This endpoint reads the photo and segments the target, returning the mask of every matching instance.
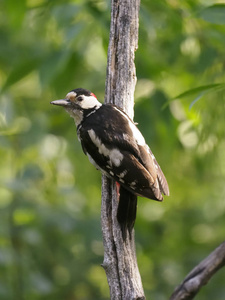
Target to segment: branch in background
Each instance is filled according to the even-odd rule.
[[[225,242],[224,242],[218,247],[206,258],[190,272],[181,284],[176,288],[174,292],[170,298],[170,300],[188,300],[193,299],[203,285],[205,285],[216,272],[225,265]]]

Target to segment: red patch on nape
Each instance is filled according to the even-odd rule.
[[[91,93],[91,96],[93,96],[97,99],[96,95],[93,93]]]
[[[116,189],[117,195],[119,198],[120,194],[120,183],[116,181]]]

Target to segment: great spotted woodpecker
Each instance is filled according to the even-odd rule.
[[[169,195],[169,188],[165,177],[151,150],[146,143],[144,138],[132,120],[119,107],[109,104],[101,104],[93,93],[83,88],[77,88],[68,93],[64,99],[52,101],[51,104],[63,106],[74,120],[76,125],[78,138],[81,143],[83,151],[88,157],[91,163],[104,174],[116,181],[119,185],[119,202],[117,218],[121,226],[123,237],[125,240],[127,229],[131,235],[136,216],[137,196],[142,196],[151,199],[160,201],[164,200],[162,194]]]

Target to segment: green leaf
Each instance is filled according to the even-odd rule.
[[[26,0],[15,1],[13,0],[8,0],[4,2],[6,9],[7,17],[10,22],[10,25],[17,30],[18,30],[19,27],[21,27],[26,13]]]
[[[6,89],[20,80],[31,72],[36,68],[38,64],[38,60],[36,60],[33,58],[25,61],[23,61],[14,67],[13,71],[10,73],[5,83],[2,88],[2,91]]]
[[[196,97],[191,103],[189,108],[191,109],[196,102],[200,99],[201,99],[204,93],[202,93]]]
[[[191,102],[190,107],[191,108],[197,101],[203,97],[206,93],[220,90],[225,89],[225,84],[223,83],[216,83],[218,84],[214,84],[206,85],[194,88],[186,91],[174,97],[168,101],[163,105],[162,109],[165,109],[169,104],[171,102],[177,99],[182,99],[188,97],[193,97],[195,96],[194,100]]]
[[[40,81],[42,86],[45,87],[62,71],[68,61],[71,54],[70,51],[67,50],[67,51],[63,49],[62,51],[51,53],[43,63],[39,71],[40,77]]]
[[[200,93],[202,96],[206,93],[210,91],[217,90],[223,88],[225,88],[225,84],[221,83],[216,83],[218,84],[214,84],[206,85],[202,86],[188,90],[172,98],[172,100],[184,98],[189,96],[193,96],[197,94],[199,95]]]
[[[206,21],[215,24],[225,24],[225,4],[216,4],[211,6],[210,6],[206,8],[200,12],[200,17]]]

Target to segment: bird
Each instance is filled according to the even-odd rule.
[[[120,225],[123,239],[126,240],[127,232],[131,235],[136,218],[137,204],[137,196],[139,196],[159,201],[163,201],[163,195],[169,196],[169,188],[166,178],[150,148],[146,143],[144,138],[134,122],[130,118],[122,109],[115,105],[109,103],[105,104],[100,103],[95,94],[86,89],[80,88],[76,88],[69,92],[64,99],[56,100],[50,102],[51,104],[64,107],[67,113],[74,119],[77,130],[77,135],[82,147],[84,154],[86,154],[92,164],[105,175],[116,181],[119,201],[117,213],[117,219]]]

